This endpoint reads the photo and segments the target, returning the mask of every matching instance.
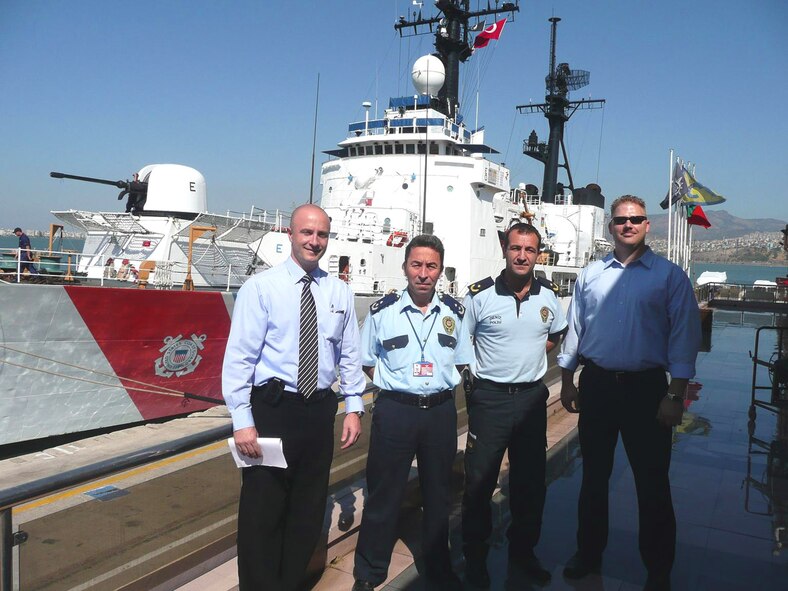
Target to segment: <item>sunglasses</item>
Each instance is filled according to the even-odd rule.
[[[628,221],[634,225],[639,225],[647,220],[647,216],[616,216],[612,218],[613,225],[624,225]]]

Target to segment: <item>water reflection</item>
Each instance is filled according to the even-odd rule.
[[[761,327],[756,331],[755,352],[752,356],[753,366],[752,391],[748,427],[749,434],[747,472],[745,480],[745,509],[748,513],[771,517],[773,555],[778,556],[788,540],[787,526],[788,522],[788,328],[785,321],[786,317],[778,317],[778,327]],[[774,433],[770,440],[758,436],[756,422],[756,406],[776,414]],[[770,352],[768,346],[762,349],[766,352],[761,353],[762,341],[774,335],[774,346]]]

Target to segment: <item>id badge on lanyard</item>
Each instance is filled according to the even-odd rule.
[[[421,361],[413,364],[413,377],[421,377],[419,378],[433,377],[434,371],[434,364],[425,360],[424,351],[426,343],[434,328],[437,318],[437,314],[436,314],[426,338],[422,342],[420,335],[416,330],[409,316],[405,315],[410,324],[421,350]]]
[[[413,364],[413,377],[433,377],[433,363],[424,361]]]

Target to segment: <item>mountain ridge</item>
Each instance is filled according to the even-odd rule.
[[[785,221],[772,218],[766,218],[746,219],[735,216],[724,210],[714,210],[710,208],[703,210],[712,226],[708,229],[698,226],[693,231],[693,241],[718,240],[736,238],[755,233],[768,233],[779,232],[787,226]],[[668,222],[668,214],[649,215],[650,227],[650,238],[655,239],[663,239],[667,238]]]

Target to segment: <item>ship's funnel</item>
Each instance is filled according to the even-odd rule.
[[[437,57],[433,55],[426,55],[421,57],[414,63],[412,73],[412,78],[415,89],[420,94],[426,94],[432,96],[436,96],[445,83],[445,69],[441,60]]]

